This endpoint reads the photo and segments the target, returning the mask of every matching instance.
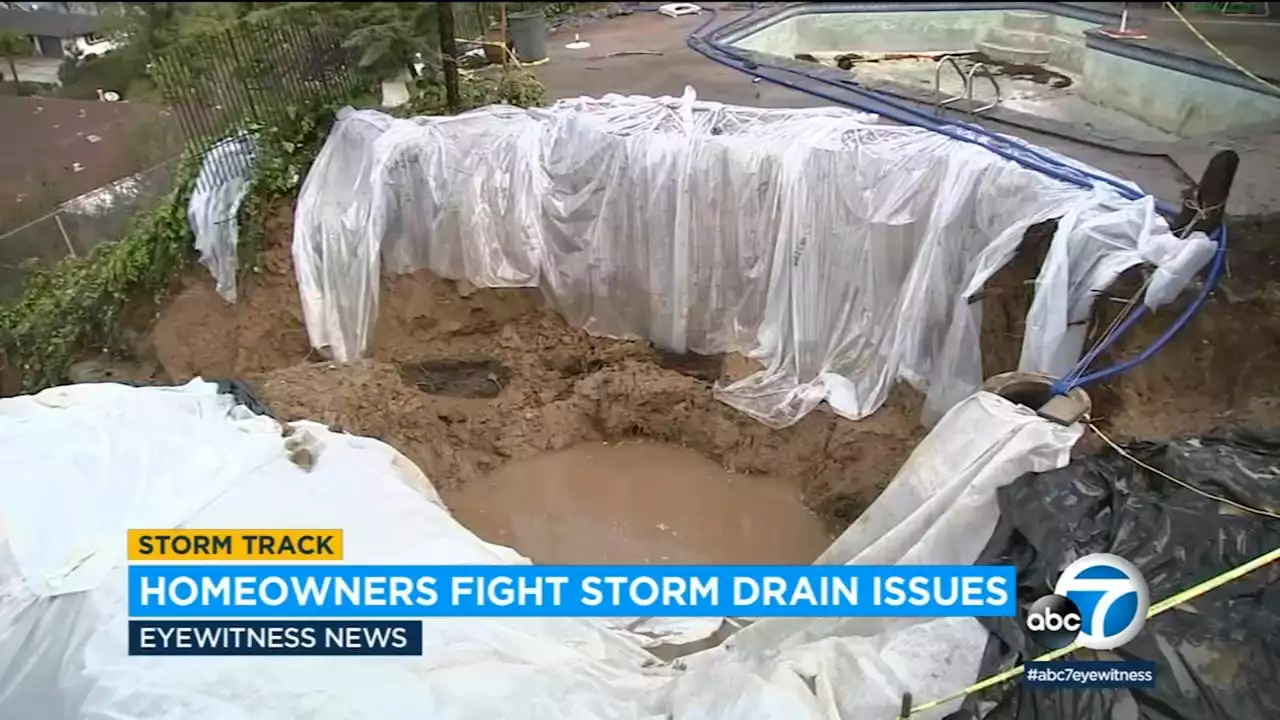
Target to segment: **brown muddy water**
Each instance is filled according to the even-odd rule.
[[[459,521],[486,541],[511,547],[542,564],[804,564],[812,562],[832,542],[821,521],[802,504],[794,482],[762,475],[736,474],[692,450],[680,446],[648,442],[621,443],[587,443],[509,463],[450,494],[449,505]]]

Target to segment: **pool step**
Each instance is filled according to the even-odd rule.
[[[1006,63],[1038,65],[1047,63],[1050,57],[1050,50],[1032,49],[1008,46],[989,41],[980,41],[977,49],[993,60]]]
[[[1030,11],[1005,11],[1002,17],[1002,24],[1004,28],[1011,30],[1017,30],[1044,33],[1052,32],[1055,28],[1054,16],[1046,13]]]

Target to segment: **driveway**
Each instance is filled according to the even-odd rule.
[[[60,84],[58,77],[58,71],[61,64],[60,60],[52,58],[18,58],[14,61],[20,81],[55,85]],[[6,80],[10,80],[8,63],[0,63],[0,72],[4,73]]]

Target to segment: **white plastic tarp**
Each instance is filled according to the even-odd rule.
[[[452,519],[425,477],[403,456],[376,440],[330,432],[316,423],[293,424],[318,440],[319,454],[310,473],[288,460],[278,423],[252,414],[198,379],[180,388],[137,388],[111,384],[69,386],[0,401],[0,455],[8,463],[0,481],[0,717],[51,720],[295,720],[378,720],[413,712],[443,720],[891,720],[904,688],[923,700],[953,692],[972,682],[986,634],[975,620],[767,619],[739,631],[725,646],[687,658],[688,671],[656,663],[637,636],[592,619],[426,619],[421,657],[132,657],[127,655],[125,533],[139,527],[344,528],[344,559],[358,564],[500,564],[528,562],[510,549],[484,543]],[[993,490],[1023,474],[1062,466],[1081,430],[1056,426],[994,395],[979,394],[954,407],[915,452],[886,492],[820,559],[829,563],[971,563],[987,540],[997,516]]]
[[[987,630],[974,618],[849,618],[772,618],[749,625],[716,648],[686,659],[689,671],[676,680],[675,698],[684,697],[708,716],[717,703],[730,703],[737,693],[769,697],[768,702],[781,706],[788,697],[794,712],[778,716],[830,720],[890,719],[898,716],[902,694],[910,691],[916,704],[944,698],[974,683],[988,639]],[[973,564],[987,544],[999,518],[996,490],[1028,473],[1040,473],[1068,465],[1071,448],[1083,432],[1079,424],[1067,427],[1045,421],[1032,411],[989,393],[979,392],[953,406],[915,450],[883,493],[819,558],[815,564]],[[958,709],[959,699],[912,717],[922,720],[937,720]],[[777,682],[782,677],[804,678],[804,685]],[[715,685],[716,693],[698,693],[696,689]]]
[[[236,281],[239,208],[248,190],[256,154],[256,143],[252,135],[240,134],[218,143],[205,154],[188,206],[188,220],[194,236],[194,245],[200,256],[200,262],[209,270],[215,281],[215,289],[226,301],[234,303],[236,299]]]
[[[857,420],[876,410],[899,378],[927,392],[930,421],[976,389],[983,379],[978,339],[981,304],[969,300],[1013,254],[1028,225],[1060,217],[1029,316],[1020,369],[1059,376],[1079,358],[1091,298],[1128,267],[1145,262],[1160,265],[1146,302],[1167,301],[1204,262],[1214,245],[1200,233],[1184,241],[1172,236],[1150,199],[1128,201],[1111,188],[1080,189],[1000,157],[983,147],[917,128],[879,124],[874,117],[842,109],[765,110],[697,101],[690,88],[682,98],[620,97],[564,100],[545,110],[492,106],[454,117],[394,119],[375,111],[344,111],[304,184],[295,213],[294,256],[310,343],[344,362],[366,353],[377,312],[380,272],[401,273],[422,269],[482,286],[539,286],[569,322],[599,335],[648,339],[674,352],[738,352],[761,360],[764,370],[717,391],[721,399],[775,428],[792,424],[824,399],[841,415]]]
[[[136,657],[127,656],[126,531],[130,528],[204,527],[209,528],[343,528],[345,560],[373,564],[527,564],[516,552],[483,542],[452,519],[421,472],[392,448],[372,439],[332,433],[314,422],[295,425],[319,439],[319,456],[311,473],[289,461],[277,422],[250,414],[209,383],[198,381],[177,388],[136,388],[112,384],[88,384],[49,389],[37,395],[0,400],[0,455],[7,463],[0,479],[0,718],[52,720],[216,720],[377,719],[403,716],[407,707],[427,718],[655,719],[647,706],[659,701],[664,672],[641,667],[653,657],[634,640],[589,619],[425,619],[423,656],[410,658]]]

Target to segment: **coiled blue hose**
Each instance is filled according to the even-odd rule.
[[[719,64],[755,77],[844,106],[874,113],[900,123],[930,130],[952,139],[979,145],[1004,158],[1063,182],[1085,188],[1094,188],[1093,182],[1101,182],[1114,188],[1125,198],[1136,201],[1146,193],[1112,178],[1069,165],[1022,142],[996,134],[975,124],[949,122],[929,112],[860,86],[852,81],[834,82],[805,71],[746,57],[735,49],[702,35],[719,17],[715,9],[703,8],[709,16],[686,36],[686,44],[690,49]],[[1146,306],[1141,304],[1106,338],[1093,347],[1071,370],[1053,385],[1052,390],[1060,394],[1085,384],[1109,378],[1144,362],[1169,343],[1202,307],[1224,272],[1228,237],[1224,224],[1208,236],[1219,245],[1198,295],[1154,342],[1135,357],[1088,374],[1083,373],[1095,359],[1145,314]],[[800,76],[810,81],[837,88],[857,96],[862,102],[854,102],[758,72],[759,68]],[[1168,217],[1176,215],[1180,208],[1157,200],[1157,209]],[[653,11],[657,8],[631,6],[632,11]],[[745,23],[757,11],[753,10],[736,23]]]

